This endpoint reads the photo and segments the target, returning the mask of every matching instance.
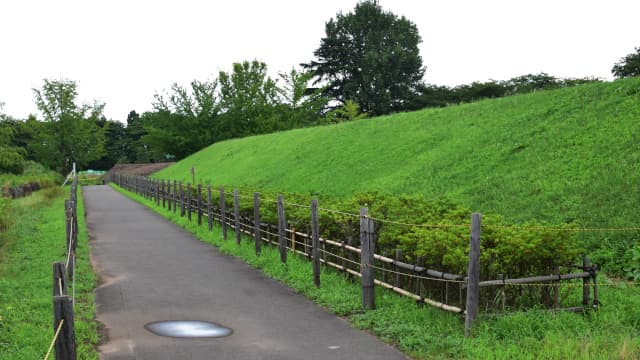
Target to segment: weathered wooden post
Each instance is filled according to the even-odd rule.
[[[156,205],[159,206],[160,204],[160,183],[159,179],[155,179],[155,195]]]
[[[177,181],[175,179],[173,182],[173,212],[175,213],[177,212],[177,208],[179,196],[178,189]]]
[[[185,216],[185,202],[184,189],[182,183],[182,182],[179,183],[179,187],[180,207],[180,216],[183,217]]]
[[[191,202],[192,198],[191,189],[191,183],[187,183],[187,205],[186,203],[187,211],[187,216],[189,223],[191,220],[191,213],[192,209]]]
[[[480,259],[480,247],[481,225],[481,214],[477,213],[472,214],[471,232],[469,258],[467,281],[466,315],[465,322],[465,336],[471,336],[471,329],[477,317],[479,302]]]
[[[162,207],[164,208],[166,207],[166,203],[165,188],[165,181],[163,178],[161,181],[161,189]]]
[[[207,187],[207,209],[208,225],[208,229],[210,233],[212,230],[213,222],[212,203],[212,199],[211,188],[209,184]]]
[[[197,200],[197,223],[199,227],[202,223],[202,218],[203,214],[202,207],[202,188],[201,184],[197,184],[197,195],[196,193]]]
[[[311,253],[313,265],[313,275],[314,285],[319,288],[320,285],[320,267],[319,244],[319,232],[318,209],[318,200],[314,198],[311,202],[311,232],[312,236]]]
[[[238,190],[234,189],[233,193],[234,197],[234,222],[236,241],[236,242],[239,246],[241,242],[240,219],[239,203]]]
[[[286,222],[284,206],[284,202],[283,195],[278,195],[277,200],[278,227],[279,248],[280,252],[280,258],[282,263],[286,263],[287,252],[286,249],[287,245],[286,228]]]
[[[587,310],[590,306],[590,294],[589,283],[590,277],[586,277],[584,278],[583,279],[583,307]],[[583,271],[588,272],[590,272],[591,268],[591,263],[590,259],[586,256],[584,256],[583,261]]]
[[[399,288],[402,288],[402,276],[400,271],[400,267],[394,264],[394,269],[396,273],[395,278],[395,286]],[[403,260],[402,251],[401,249],[396,249],[395,254],[395,260],[400,262]]]
[[[66,245],[68,250],[71,249],[72,235],[73,228],[72,225],[72,213],[71,200],[66,200],[64,201],[65,207],[65,213],[66,223],[65,221],[66,229]]]
[[[223,240],[227,240],[227,217],[226,204],[224,187],[220,187],[220,201],[221,221]]]
[[[61,321],[64,321],[61,326],[58,336],[55,342],[55,358],[61,360],[76,360],[76,348],[73,309],[73,305],[71,297],[65,295],[63,296],[53,296],[54,330],[54,335],[60,325]]]
[[[171,180],[166,179],[166,189],[167,207],[168,211],[172,211],[172,189]]]
[[[361,271],[362,297],[363,309],[375,309],[375,293],[374,268],[372,267],[374,263],[375,244],[374,237],[374,223],[368,216],[368,207],[362,207],[360,211],[360,229],[361,251]]]
[[[67,294],[67,280],[65,270],[65,264],[61,262],[53,262],[53,296],[62,296]]]
[[[259,192],[254,192],[254,228],[255,250],[257,256],[261,253],[261,227],[260,204]]]

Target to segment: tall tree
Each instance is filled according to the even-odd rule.
[[[266,133],[277,130],[276,121],[276,109],[279,103],[276,82],[267,75],[267,67],[265,63],[255,60],[251,62],[234,63],[232,73],[220,72],[218,79],[220,86],[221,119],[217,127],[219,139],[226,139]]]
[[[612,69],[612,73],[616,78],[620,78],[640,76],[640,47],[636,47],[634,52],[620,59],[620,61],[614,65]]]
[[[317,77],[316,84],[326,82],[327,87],[325,93],[332,98],[344,103],[348,100],[352,100],[360,106],[361,110],[372,115],[381,115],[404,109],[405,105],[415,96],[417,86],[421,84],[425,69],[417,46],[421,41],[416,25],[403,16],[399,17],[388,11],[384,11],[376,0],[367,0],[357,4],[353,12],[345,14],[339,13],[327,22],[325,28],[326,36],[321,39],[321,45],[314,53],[317,59],[302,66],[313,71]]]
[[[102,117],[104,104],[96,102],[80,105],[76,104],[77,92],[77,85],[74,81],[60,80],[45,80],[42,89],[34,89],[36,105],[43,115],[45,123],[35,137],[32,147],[37,158],[45,165],[62,173],[68,172],[74,162],[81,168],[102,156],[104,139],[102,130],[96,125],[96,121]]]
[[[323,89],[309,89],[308,85],[314,76],[312,71],[299,71],[294,68],[289,73],[280,73],[279,76],[283,83],[279,86],[277,90],[281,98],[280,114],[277,126],[278,130],[284,130],[315,125],[320,122],[329,99],[322,94]]]
[[[216,128],[220,107],[220,102],[217,92],[218,85],[216,80],[211,82],[194,80],[190,83],[190,88],[186,88],[177,84],[172,85],[171,91],[169,95],[155,94],[154,111],[143,114],[146,133],[142,140],[150,145],[153,149],[163,153],[170,158],[180,159],[213,143],[217,138]]]

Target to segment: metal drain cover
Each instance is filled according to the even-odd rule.
[[[145,325],[145,328],[149,331],[157,335],[161,336],[179,338],[210,338],[225,337],[231,335],[233,331],[229,328],[210,322],[202,321],[179,320],[175,321],[162,321],[152,322]]]

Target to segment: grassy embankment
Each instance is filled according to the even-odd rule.
[[[68,188],[55,187],[36,192],[31,196],[10,201],[11,226],[0,234],[0,359],[43,359],[53,337],[52,318],[52,263],[56,261],[64,261],[66,252],[64,202],[68,195]],[[75,291],[76,300],[75,315],[77,350],[79,359],[98,359],[95,347],[99,341],[94,315],[93,290],[97,282],[89,261],[88,238],[83,215],[78,218],[79,227],[77,255]],[[78,214],[84,214],[81,195],[79,197]]]
[[[443,196],[479,212],[499,214],[515,224],[535,220],[555,224],[570,224],[589,227],[638,227],[637,211],[640,203],[640,77],[608,83],[595,84],[496,99],[438,109],[430,109],[322,127],[302,129],[217,143],[155,174],[159,178],[191,181],[190,167],[196,167],[196,181],[217,186],[228,186],[334,196],[347,196],[356,192],[377,191],[388,194],[418,194],[430,199]],[[613,266],[618,273],[632,254],[626,251],[632,244],[640,242],[640,231],[628,232],[586,232],[582,238],[595,250],[591,255],[599,263],[624,260]]]
[[[280,281],[333,312],[348,319],[356,327],[372,331],[385,341],[395,345],[404,352],[417,359],[435,359],[439,358],[466,359],[602,359],[620,358],[629,359],[640,357],[640,320],[636,310],[640,304],[640,295],[637,288],[626,287],[625,283],[613,283],[601,278],[600,282],[612,285],[600,290],[602,306],[600,311],[583,315],[568,313],[553,313],[545,311],[532,311],[497,317],[480,317],[472,338],[465,338],[463,334],[464,321],[455,315],[429,307],[420,307],[412,300],[382,289],[376,289],[377,310],[361,312],[360,291],[358,280],[352,281],[335,271],[323,268],[321,275],[321,288],[314,288],[312,280],[312,267],[308,261],[297,256],[288,256],[287,266],[281,265],[278,250],[271,247],[264,247],[260,256],[256,256],[251,239],[244,237],[245,244],[237,246],[233,240],[222,241],[220,228],[216,226],[210,234],[205,225],[198,227],[196,221],[190,222],[185,218],[156,206],[153,202],[114,186],[125,195],[144,204],[164,217],[193,233],[201,240],[213,244],[223,253],[241,258],[267,275]]]

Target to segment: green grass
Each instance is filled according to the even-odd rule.
[[[63,182],[64,178],[59,174],[46,168],[40,164],[33,161],[26,161],[23,174],[18,175],[6,173],[0,173],[0,187],[10,187],[24,184],[32,182],[39,182],[43,188],[50,187]]]
[[[548,223],[607,228],[640,227],[636,211],[640,205],[640,77],[606,83],[601,83],[482,101],[476,103],[404,113],[329,126],[302,129],[217,143],[155,174],[159,178],[192,181],[190,170],[195,165],[196,181],[214,185],[344,197],[356,192],[377,191],[388,194],[424,195],[427,199],[446,197],[476,212],[498,214],[514,224],[534,220]],[[625,232],[588,232],[581,238],[597,252],[591,254],[597,263],[615,262],[611,269],[620,275],[632,255],[626,249],[640,242],[640,230]]]
[[[532,311],[497,317],[481,317],[470,339],[463,336],[464,321],[457,316],[434,308],[417,306],[414,301],[379,288],[376,289],[377,310],[362,312],[360,300],[360,289],[357,278],[355,283],[332,269],[323,268],[321,274],[321,288],[315,288],[312,281],[312,264],[300,257],[289,255],[287,265],[280,264],[278,249],[264,246],[260,256],[255,255],[252,239],[244,237],[242,246],[237,246],[231,235],[227,241],[222,240],[220,227],[215,226],[211,233],[205,226],[198,227],[196,221],[190,222],[142,197],[124,190],[114,185],[117,190],[157,212],[164,217],[191,232],[200,239],[217,247],[222,253],[241,258],[248,263],[333,312],[348,319],[355,327],[371,331],[385,341],[394,345],[416,359],[605,359],[618,358],[631,359],[640,358],[640,316],[636,315],[640,303],[639,288],[601,278],[599,282],[609,284],[600,288],[601,311],[585,314],[553,313],[542,311]]]
[[[53,337],[52,302],[52,263],[56,261],[64,261],[66,252],[64,202],[68,195],[68,188],[56,187],[38,192],[28,197],[12,201],[11,205],[14,219],[13,223],[5,232],[0,234],[0,359],[43,359]],[[98,359],[95,347],[99,342],[94,315],[93,290],[97,282],[89,261],[88,238],[83,216],[78,218],[79,227],[76,270],[75,311],[75,325],[78,359]],[[78,214],[84,214],[82,199],[79,195]]]

